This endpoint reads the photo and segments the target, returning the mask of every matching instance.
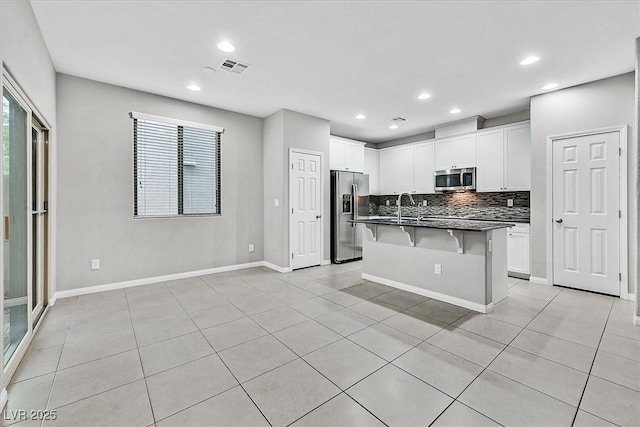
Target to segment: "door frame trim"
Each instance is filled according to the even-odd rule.
[[[289,191],[288,204],[286,213],[288,217],[289,229],[289,241],[287,257],[288,261],[288,271],[293,271],[292,259],[291,256],[293,248],[293,225],[292,216],[289,212],[292,205],[293,189],[292,170],[290,166],[291,164],[293,153],[312,155],[316,155],[320,157],[320,165],[319,169],[321,178],[320,183],[320,210],[322,213],[322,217],[320,223],[320,266],[324,262],[325,236],[325,225],[326,217],[324,208],[325,204],[324,189],[325,191],[325,175],[324,166],[325,164],[324,153],[322,152],[290,147],[287,166],[288,170]]]
[[[545,226],[546,230],[547,274],[547,283],[553,287],[554,280],[553,227],[549,225],[553,219],[553,146],[554,141],[613,132],[619,132],[620,137],[619,146],[622,150],[619,159],[619,207],[621,214],[619,221],[619,271],[621,275],[620,286],[620,298],[627,300],[631,298],[628,288],[628,210],[628,173],[627,169],[628,145],[628,125],[622,125],[583,131],[572,132],[547,136],[546,141],[546,209]]]

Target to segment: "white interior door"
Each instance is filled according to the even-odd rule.
[[[557,140],[553,140],[553,245],[554,283],[571,287],[614,295],[620,295],[619,238],[620,221],[619,216],[620,202],[619,198],[620,172],[619,156],[620,138],[619,131]]]
[[[290,199],[291,213],[291,268],[295,269],[317,265],[321,263],[322,212],[321,199],[322,195],[321,190],[322,168],[320,155],[291,151],[291,195]]]

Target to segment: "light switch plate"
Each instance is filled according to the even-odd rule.
[[[279,206],[279,199],[274,199],[274,206],[277,207]]]
[[[422,205],[423,207],[427,207],[427,200],[423,200]]]
[[[98,270],[100,267],[100,260],[98,259],[95,259],[91,260],[91,269],[94,270]]]
[[[255,248],[254,249],[254,244],[249,244],[249,252],[254,252]]]
[[[390,201],[387,199],[385,202],[386,206],[389,206],[390,205]]]
[[[507,207],[513,207],[513,199],[507,199]]]
[[[441,264],[434,264],[434,274],[439,275],[443,274],[442,273],[442,268]]]

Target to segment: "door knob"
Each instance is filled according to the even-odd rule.
[[[316,215],[316,219],[320,219],[321,217],[321,215]]]
[[[563,219],[561,218],[557,218],[555,221],[558,223],[562,223],[563,221]]]

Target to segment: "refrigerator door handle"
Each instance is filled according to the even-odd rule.
[[[352,205],[352,215],[353,213],[352,219],[354,220],[358,219],[358,185],[356,184],[352,184],[352,196],[353,200]],[[352,223],[352,227],[356,227],[357,223]]]

